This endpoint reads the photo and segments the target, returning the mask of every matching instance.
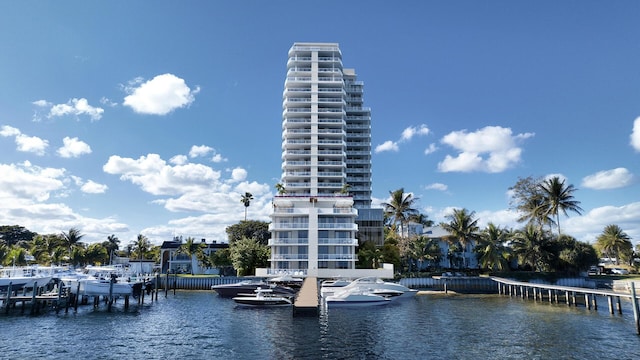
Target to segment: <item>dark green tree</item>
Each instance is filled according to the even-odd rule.
[[[509,270],[509,261],[511,254],[510,248],[506,246],[506,242],[509,240],[508,236],[509,232],[490,222],[487,227],[480,233],[478,244],[475,249],[479,256],[479,262],[481,267],[493,271],[500,271]]]
[[[247,238],[243,238],[230,245],[230,257],[233,265],[237,270],[239,276],[244,276],[252,274],[255,274],[255,269],[259,267],[267,267],[269,263],[270,250],[267,246],[260,243],[254,239]]]
[[[230,245],[243,238],[256,239],[260,244],[267,245],[271,235],[268,229],[269,223],[263,221],[247,220],[230,226],[225,229],[229,240]]]

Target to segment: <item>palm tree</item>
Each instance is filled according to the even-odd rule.
[[[400,230],[401,236],[405,236],[404,227],[411,217],[417,214],[418,210],[413,207],[418,198],[414,198],[412,194],[404,192],[404,187],[391,192],[390,190],[390,203],[382,203],[386,215],[396,224],[400,226]]]
[[[444,217],[450,222],[441,224],[442,228],[450,234],[450,239],[456,241],[462,246],[463,258],[463,266],[467,267],[466,252],[467,245],[473,241],[477,240],[479,228],[477,224],[479,219],[474,219],[475,215],[474,211],[469,212],[467,209],[454,209],[453,213]]]
[[[529,224],[523,229],[515,233],[512,244],[513,251],[518,257],[520,263],[524,265],[530,265],[534,271],[543,271],[549,268],[553,256],[551,250],[551,243],[550,239],[545,232],[532,224]]]
[[[544,205],[545,204],[543,194],[534,194],[523,202],[517,209],[523,214],[516,220],[519,222],[526,222],[530,224],[536,224],[541,231],[545,224],[550,226],[557,225],[556,224],[552,217],[547,212]]]
[[[193,237],[188,237],[185,242],[185,243],[180,246],[179,251],[188,256],[191,260],[191,275],[193,275],[194,263],[194,257],[197,259],[203,251],[204,244],[197,242]]]
[[[616,264],[619,264],[620,257],[625,257],[632,254],[633,248],[630,237],[617,225],[612,224],[606,226],[602,234],[597,237],[596,241],[596,245],[599,249],[601,253],[610,259],[614,257],[616,258]]]
[[[246,193],[242,196],[241,201],[244,205],[245,209],[245,217],[244,219],[246,222],[247,218],[247,210],[250,205],[251,200],[253,200],[254,199],[252,194],[249,192],[244,192]]]
[[[481,266],[488,269],[501,271],[509,268],[509,262],[510,252],[509,248],[504,245],[507,240],[508,232],[492,223],[489,223],[485,229],[480,233],[479,242],[476,250],[480,255],[479,261]]]
[[[574,200],[573,192],[577,189],[571,184],[565,186],[565,180],[560,180],[559,176],[555,176],[542,182],[539,186],[544,198],[542,206],[545,209],[544,214],[551,216],[555,216],[558,229],[558,235],[561,234],[559,215],[561,211],[567,217],[567,211],[572,211],[580,215],[583,210],[579,206],[579,201]]]
[[[286,192],[286,190],[283,184],[281,183],[277,183],[275,186],[276,189],[278,193],[278,195],[284,195]]]
[[[63,232],[62,231],[62,236],[64,243],[64,244],[67,248],[69,252],[69,259],[71,262],[72,258],[72,248],[77,245],[84,236],[85,235],[81,234],[79,230],[75,228],[71,228],[67,233]]]
[[[140,261],[144,258],[145,254],[150,251],[149,250],[151,245],[147,237],[141,234],[140,233],[137,237],[137,238],[133,244],[132,248],[137,254]]]
[[[118,250],[120,241],[114,234],[107,236],[107,242],[104,243],[104,247],[106,248],[109,255],[109,262],[111,263],[113,260],[113,256],[114,252]]]

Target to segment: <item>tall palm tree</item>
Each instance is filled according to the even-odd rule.
[[[137,254],[140,261],[144,258],[145,254],[148,252],[151,246],[150,242],[147,237],[141,234],[139,234],[132,247],[132,248]]]
[[[247,210],[250,205],[251,200],[253,200],[254,199],[252,194],[249,192],[244,192],[246,193],[242,196],[241,201],[244,205],[245,209],[245,217],[244,219],[246,222],[247,218]]]
[[[579,206],[579,201],[574,200],[573,192],[578,190],[571,184],[565,186],[565,180],[562,180],[557,176],[545,180],[539,185],[543,195],[544,196],[543,205],[546,214],[550,216],[555,216],[558,229],[558,235],[562,234],[561,233],[559,216],[561,211],[567,217],[567,211],[572,211],[580,215],[583,210]]]
[[[533,194],[517,207],[522,215],[516,220],[519,222],[526,222],[530,224],[536,224],[541,231],[545,224],[550,226],[556,225],[556,223],[546,210],[543,194],[539,193],[537,194]]]
[[[411,217],[417,214],[418,210],[413,207],[418,198],[414,198],[412,193],[404,193],[404,188],[401,188],[394,191],[390,191],[390,203],[382,203],[386,215],[396,224],[400,226],[401,236],[405,236],[404,227]]]
[[[69,259],[71,262],[72,258],[72,248],[77,245],[84,236],[77,228],[72,228],[67,232],[62,232],[62,236],[64,243],[64,244],[67,248],[69,252]]]
[[[480,234],[478,245],[475,250],[480,254],[479,262],[482,267],[492,270],[503,270],[508,269],[509,265],[509,261],[508,261],[510,254],[509,248],[505,246],[507,240],[508,231],[507,231],[492,223],[489,223],[485,229]]]
[[[625,257],[633,252],[633,246],[631,242],[631,238],[617,225],[612,224],[606,226],[602,234],[597,237],[596,241],[596,245],[599,249],[601,253],[609,258],[616,257],[616,264],[619,264],[619,260],[621,257]]]
[[[475,219],[475,211],[470,212],[466,209],[454,209],[453,213],[446,215],[445,218],[450,222],[441,224],[442,228],[450,234],[450,238],[461,245],[463,254],[463,266],[467,267],[466,251],[467,245],[473,241],[477,240],[479,228],[477,224],[479,219]]]
[[[120,241],[114,234],[107,236],[107,241],[104,245],[108,252],[109,256],[109,262],[111,263],[113,260],[113,256],[114,252],[118,250]]]

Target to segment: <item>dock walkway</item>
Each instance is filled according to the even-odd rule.
[[[545,284],[539,284],[517,281],[496,277],[491,278],[497,283],[498,289],[498,293],[511,296],[519,296],[524,299],[528,299],[531,293],[533,301],[544,301],[545,293],[549,302],[559,303],[562,295],[564,295],[564,301],[568,306],[572,305],[577,306],[577,301],[578,295],[584,296],[584,303],[587,308],[597,310],[597,296],[602,296],[607,298],[609,307],[609,312],[614,315],[614,298],[616,303],[617,313],[622,314],[621,298],[625,298],[631,301],[637,333],[640,335],[640,321],[638,301],[640,297],[636,294],[634,282],[630,282],[630,294],[606,290],[574,287]]]
[[[293,307],[293,316],[319,316],[319,306],[318,281],[316,277],[306,277],[302,286],[296,297]]]

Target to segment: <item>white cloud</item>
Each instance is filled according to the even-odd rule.
[[[246,170],[241,168],[236,168],[232,170],[232,175],[231,177],[233,182],[237,182],[244,181],[247,177],[248,174]]]
[[[450,146],[459,151],[457,156],[446,155],[444,160],[438,164],[439,170],[443,172],[465,172],[480,171],[492,173],[502,172],[520,162],[522,149],[515,145],[519,140],[526,139],[535,135],[531,133],[520,134],[513,136],[510,128],[504,128],[497,126],[488,126],[475,132],[469,133],[465,130],[452,132],[442,138],[441,142]]]
[[[85,183],[81,186],[81,191],[85,193],[98,194],[104,193],[107,191],[108,187],[107,185],[97,183],[91,180],[90,180]]]
[[[49,112],[48,117],[56,117],[68,115],[76,115],[74,116],[86,115],[90,117],[92,121],[100,120],[104,111],[103,109],[98,107],[94,107],[88,104],[88,101],[84,98],[76,99],[78,98],[73,98],[65,104],[58,104],[52,106]],[[46,101],[41,104],[48,104]],[[37,101],[42,102],[43,100]]]
[[[630,143],[633,148],[637,151],[640,152],[640,117],[639,117],[635,119],[632,132],[630,136]]]
[[[415,136],[423,135],[427,135],[431,132],[426,125],[422,124],[416,127],[412,126],[405,128],[402,132],[399,141],[394,141],[388,140],[381,144],[376,147],[375,150],[376,153],[387,151],[399,152],[399,143],[407,142],[411,140]]]
[[[11,126],[3,125],[1,129],[0,130],[0,136],[7,137],[12,136],[16,136],[21,134],[20,130]]]
[[[400,141],[407,141],[411,140],[414,136],[419,135],[427,135],[431,132],[425,124],[421,124],[420,126],[416,127],[411,126],[403,130]]]
[[[57,152],[61,157],[66,158],[78,157],[82,155],[91,153],[92,151],[88,144],[80,140],[76,137],[72,138],[66,136],[63,140],[64,146],[58,149]]]
[[[446,191],[448,190],[448,186],[444,184],[440,183],[431,183],[433,184],[426,185],[424,188],[427,190],[431,190]]]
[[[26,152],[33,153],[40,156],[44,155],[45,151],[49,144],[48,141],[35,136],[29,136],[22,134],[16,135],[15,141],[17,145],[17,150],[22,152]]]
[[[378,145],[375,149],[375,153],[377,153],[387,151],[391,151],[398,152],[399,150],[398,144],[394,142],[389,140],[387,141],[386,141],[382,144]]]
[[[436,145],[437,144],[431,143],[428,148],[424,150],[425,155],[428,155],[433,153],[438,150],[438,149]]]
[[[223,157],[221,154],[216,154],[212,157],[211,161],[215,163],[219,163],[228,161],[228,159]]]
[[[119,104],[115,102],[114,102],[109,99],[105,97],[103,97],[100,99],[100,103],[107,106],[111,107],[115,107]]]
[[[175,165],[182,165],[188,163],[188,157],[184,155],[176,155],[169,160],[169,162]]]
[[[45,100],[39,100],[32,102],[32,104],[37,106],[40,107],[47,107],[52,106],[52,103],[49,102]]]
[[[595,189],[599,190],[604,189],[613,189],[627,186],[631,184],[633,180],[633,175],[625,168],[610,169],[612,170],[601,171],[583,178],[582,185],[587,188]]]
[[[0,164],[0,203],[4,203],[9,199],[18,202],[27,200],[32,201],[44,201],[50,198],[51,194],[57,191],[61,191],[64,187],[65,169],[43,168],[33,165],[29,162],[25,162],[21,164]]]
[[[205,145],[197,146],[193,145],[189,153],[189,157],[193,158],[203,156],[205,156],[210,153],[214,151],[214,149],[210,147]]]
[[[181,165],[170,166],[156,154],[149,154],[136,159],[124,158],[117,156],[111,156],[103,167],[104,172],[111,174],[120,175],[121,180],[127,180],[139,186],[145,191],[154,195],[176,195],[188,192],[195,188],[202,187],[206,188],[219,180],[221,173],[203,165],[190,163]]]
[[[167,73],[159,75],[148,81],[143,83],[141,79],[137,78],[131,82],[129,86],[124,89],[130,94],[125,97],[123,105],[131,107],[136,113],[158,115],[165,115],[179,108],[188,106],[195,100],[195,96],[199,91],[199,86],[192,90],[187,86],[184,80],[172,74]]]

